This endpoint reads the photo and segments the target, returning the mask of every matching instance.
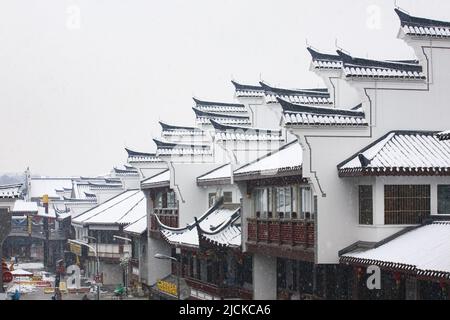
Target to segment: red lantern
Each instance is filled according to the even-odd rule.
[[[447,286],[447,285],[444,280],[440,280],[439,284],[441,289],[442,290],[446,290]]]
[[[9,272],[3,272],[3,281],[4,283],[8,283],[12,281],[13,280],[13,276],[11,272],[7,271]]]
[[[394,275],[393,275],[396,282],[396,285],[399,286],[401,281],[401,274],[399,272],[395,272]]]
[[[363,272],[363,268],[359,267],[357,269],[357,276],[358,280],[361,279]]]

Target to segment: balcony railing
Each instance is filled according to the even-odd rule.
[[[238,299],[250,300],[254,297],[252,291],[243,288],[227,286],[221,287],[214,284],[204,282],[197,279],[191,278],[185,278],[187,284],[191,287],[191,291],[200,291],[209,294],[209,295],[223,299],[240,298]]]
[[[131,255],[131,245],[129,244],[97,244],[99,245],[91,244],[95,247],[94,248],[98,249],[98,254],[99,258],[119,259],[125,255],[127,253],[130,257]],[[94,257],[95,255],[93,250],[89,249],[89,253],[87,254],[91,257]]]
[[[12,226],[11,231],[9,235],[12,236],[30,237],[27,226]],[[68,238],[68,232],[65,230],[50,230],[49,233],[49,240],[64,240]],[[31,237],[41,239],[45,239],[45,235],[43,226],[38,225],[40,226],[33,226],[31,230]]]
[[[152,231],[156,231],[158,230],[158,226],[156,218],[156,214],[157,215],[162,224],[163,224],[169,227],[178,228],[178,209],[166,209],[156,208],[158,209],[154,209],[154,213],[152,214],[150,218],[151,228]]]
[[[280,245],[300,246],[307,247],[313,247],[314,245],[315,233],[314,222],[310,220],[291,220],[269,219],[248,219],[248,241]]]

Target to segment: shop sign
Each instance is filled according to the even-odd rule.
[[[175,296],[177,295],[177,286],[174,284],[173,283],[161,280],[160,279],[157,283],[157,287],[159,291]]]
[[[70,243],[70,251],[78,256],[81,256],[82,252],[82,250],[81,245],[74,243]]]

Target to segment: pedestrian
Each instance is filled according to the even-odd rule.
[[[52,300],[62,300],[62,295],[60,290],[58,289],[60,288],[55,288],[55,292],[53,298],[52,296]]]
[[[14,300],[20,300],[20,296],[21,296],[19,291],[20,290],[16,289],[14,294],[13,295],[11,299]]]

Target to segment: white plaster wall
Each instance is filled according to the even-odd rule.
[[[449,98],[448,84],[450,80],[450,50],[423,48],[430,62],[432,77],[429,87],[425,84],[405,82],[379,82],[349,81],[361,94],[360,99],[365,102],[364,106],[367,116],[373,115],[373,125],[370,129],[362,130],[340,129],[297,129],[293,132],[300,136],[300,141],[304,150],[304,162],[303,175],[311,180],[318,199],[317,236],[317,263],[337,263],[339,250],[359,240],[378,241],[398,231],[402,227],[359,227],[356,214],[357,206],[357,195],[355,191],[355,180],[338,178],[337,165],[363,148],[392,130],[441,130],[448,129],[450,112],[447,102]],[[380,216],[384,210],[379,199],[376,203],[377,222],[381,224]],[[405,178],[405,184],[415,178]],[[444,181],[450,182],[450,178],[443,178]],[[396,179],[386,178],[393,182]]]
[[[202,175],[220,166],[220,163],[173,163],[169,165],[171,176],[170,186],[176,193],[179,204],[179,226],[183,227],[194,221],[194,217],[198,217],[204,213],[205,203],[207,196],[205,190],[197,186],[197,177]]]

